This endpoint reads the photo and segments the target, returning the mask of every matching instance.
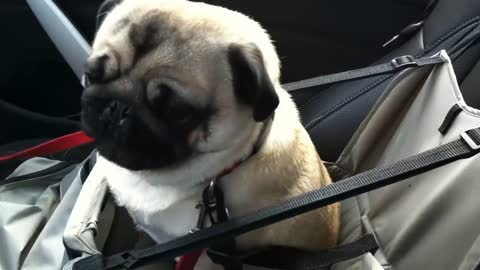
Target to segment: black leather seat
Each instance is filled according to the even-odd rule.
[[[335,161],[346,145],[363,119],[383,92],[391,79],[386,79],[383,75],[370,78],[338,84],[328,87],[313,87],[305,91],[297,92],[293,94],[301,113],[303,122],[313,139],[323,159],[329,161]],[[457,40],[465,34],[470,24],[480,19],[480,0],[440,0],[431,14],[426,19],[422,28],[408,40],[396,48],[390,53],[378,61],[378,63],[389,61],[395,57],[405,55],[432,54],[437,52],[441,49],[447,49]],[[457,59],[453,62],[461,88],[466,101],[471,106],[480,108],[480,68],[478,62],[480,55],[480,46],[474,44]]]

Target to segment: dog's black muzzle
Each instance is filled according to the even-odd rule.
[[[176,133],[159,117],[149,117],[148,107],[140,100],[134,100],[124,96],[116,97],[113,90],[104,85],[92,85],[86,88],[82,96],[82,126],[86,134],[94,138],[100,154],[111,161],[121,166],[132,170],[153,169],[175,164],[187,158],[191,153],[185,136]]]

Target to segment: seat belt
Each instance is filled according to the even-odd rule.
[[[81,259],[73,265],[73,270],[92,270],[131,269],[159,260],[176,257],[206,248],[211,245],[272,224],[361,194],[398,182],[456,161],[474,156],[480,152],[480,127],[462,133],[459,139],[408,158],[377,168],[361,173],[293,198],[273,206],[261,209],[249,215],[233,218],[226,222],[199,231],[156,246],[140,250],[132,250],[107,257],[99,254]]]

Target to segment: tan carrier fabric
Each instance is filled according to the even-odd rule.
[[[480,218],[479,203],[480,179],[480,155],[469,159],[461,160],[415,177],[359,196],[344,202],[342,242],[349,242],[366,233],[374,233],[381,249],[375,254],[376,261],[385,269],[406,270],[426,269],[445,270],[473,270],[478,265],[480,257]],[[399,75],[366,119],[339,158],[335,169],[349,175],[353,175],[406,158],[447,143],[457,139],[462,132],[480,126],[480,110],[469,107],[462,97],[451,62],[446,53],[442,50],[441,55],[447,62],[428,67],[406,71]],[[371,269],[377,268],[361,268],[365,257],[338,264],[332,268],[336,270]],[[439,130],[451,108],[457,104],[460,109],[458,115],[451,117],[451,126],[442,134]]]

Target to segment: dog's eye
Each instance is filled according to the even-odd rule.
[[[194,117],[195,111],[192,105],[190,104],[189,104],[178,96],[173,96],[168,103],[167,110],[167,115],[170,120],[174,123],[178,125],[184,125],[186,124]]]
[[[168,84],[164,83],[159,83],[156,87],[154,91],[150,91],[148,96],[150,104],[152,108],[158,115],[162,115],[163,118],[169,122],[176,125],[184,125],[192,119],[195,113],[193,106],[186,101],[181,97],[175,93],[172,87]]]
[[[153,86],[149,86],[147,89],[147,97],[148,103],[150,107],[154,112],[158,114],[162,114],[164,113],[167,106],[174,93],[172,89],[171,89],[169,85],[162,83]]]
[[[157,107],[165,107],[166,104],[168,104],[174,94],[174,92],[172,88],[168,85],[162,83],[157,86],[157,94],[154,99],[154,102]]]

